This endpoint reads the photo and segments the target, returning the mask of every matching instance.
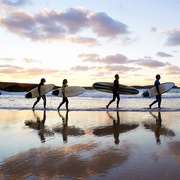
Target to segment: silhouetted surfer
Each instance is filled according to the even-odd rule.
[[[66,84],[68,83],[67,79],[64,79],[62,83],[62,91],[63,97],[62,101],[59,105],[57,109],[58,109],[58,112],[60,108],[65,102],[66,110],[69,111],[68,107],[68,103],[69,103],[67,96],[66,98],[66,94],[65,87],[69,86]]]
[[[161,108],[161,94],[160,93],[158,85],[159,87],[160,84],[160,80],[159,82],[160,78],[161,78],[159,74],[156,75],[156,79],[154,83],[154,84],[156,87],[158,94],[156,97],[156,100],[152,102],[149,106],[149,108],[153,107],[151,106],[158,102],[158,108]]]
[[[117,97],[117,106],[115,107],[119,108],[119,106],[120,96],[118,91],[119,83],[119,75],[117,74],[116,73],[114,82],[113,87],[113,99],[107,104],[109,105],[106,105],[107,110],[109,106],[112,102],[114,102]]]
[[[45,95],[41,95],[41,86],[44,85],[45,81],[46,82],[45,78],[42,78],[38,86],[38,89],[39,97],[37,97],[37,99],[32,108],[34,111],[34,108],[36,105],[40,100],[42,98],[44,102],[44,109],[46,109],[46,96]]]

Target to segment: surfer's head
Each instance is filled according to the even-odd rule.
[[[157,74],[156,77],[156,79],[160,79],[161,78],[159,74]]]
[[[114,77],[117,79],[119,79],[119,75],[117,73]]]
[[[67,79],[64,79],[62,83],[65,84],[67,84],[68,80],[67,82]]]
[[[46,82],[45,78],[42,78],[41,81],[41,83],[45,83]]]

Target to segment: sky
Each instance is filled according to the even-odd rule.
[[[0,0],[0,82],[7,82],[34,83],[39,83],[41,78],[46,78],[46,84],[54,84],[61,87],[63,79],[68,79],[68,86],[91,86],[96,82],[113,82],[115,73],[120,75],[119,83],[131,86],[138,85],[150,85],[154,84],[156,73],[161,75],[160,83],[170,82],[174,82],[176,86],[180,86],[180,4],[180,0],[110,0],[99,0],[95,1],[89,0]]]

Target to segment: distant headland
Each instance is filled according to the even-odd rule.
[[[0,82],[0,89],[1,91],[14,92],[27,92],[34,88],[38,86],[38,84],[25,83],[11,82]],[[152,87],[152,85],[147,85],[145,86],[131,86],[138,89],[148,89]],[[86,89],[90,89],[90,90],[94,88],[90,86],[84,87]],[[59,86],[55,86],[54,89],[61,87]],[[176,85],[174,88],[178,88]]]

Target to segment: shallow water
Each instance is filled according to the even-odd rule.
[[[104,179],[178,179],[180,174],[179,170],[180,164],[180,118],[180,111],[173,112],[167,111],[148,111],[144,112],[134,111],[91,111],[77,111],[75,110],[67,112],[62,110],[59,114],[56,110],[45,110],[47,111],[37,110],[33,111],[29,110],[7,110],[1,109],[0,124],[1,150],[0,148],[0,176],[2,180],[11,179]]]
[[[76,97],[72,97],[68,98],[69,100],[69,109],[72,111],[101,111],[106,110],[105,107],[112,98],[112,94],[110,93],[105,93],[94,90],[87,90],[81,95]],[[22,93],[14,93],[2,92],[2,94],[0,97],[1,102],[0,107],[0,109],[21,109],[19,110],[26,109],[31,109],[33,105],[36,100],[36,98],[30,99],[25,99],[25,96],[26,92]],[[147,109],[152,101],[154,101],[155,97],[149,98],[142,98],[141,95],[144,90],[140,89],[139,90],[140,94],[134,95],[121,95],[120,108],[121,111],[148,111]],[[173,89],[172,89],[168,92],[162,95],[162,105],[161,103],[162,108],[161,111],[180,111],[180,89],[176,88],[175,88]],[[63,99],[52,95],[51,92],[46,95],[47,97],[47,106],[48,110],[54,110],[56,111],[58,106],[62,100]],[[42,110],[43,108],[43,102],[42,100],[37,104],[36,109],[38,110]],[[110,110],[116,110],[116,104],[115,102],[110,105]],[[153,105],[153,110],[157,110],[157,104]],[[61,110],[65,110],[65,106],[63,105]]]

